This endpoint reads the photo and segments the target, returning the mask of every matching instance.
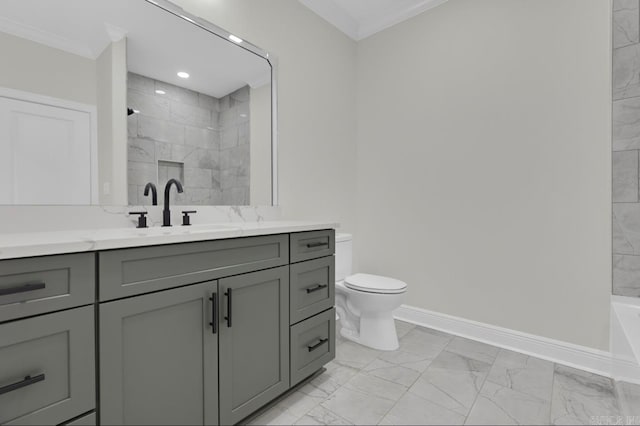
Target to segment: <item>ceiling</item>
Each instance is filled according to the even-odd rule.
[[[360,40],[424,12],[443,3],[448,0],[298,0],[303,4],[353,39]]]
[[[91,59],[96,59],[111,42],[127,37],[127,66],[129,71],[220,98],[248,84],[254,87],[270,82],[271,70],[267,61],[227,40],[212,34],[143,0],[0,0],[0,31],[24,38]],[[177,77],[178,70],[190,73],[190,78],[186,80]]]

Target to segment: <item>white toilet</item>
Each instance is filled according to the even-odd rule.
[[[348,234],[336,234],[335,258],[336,264],[336,307],[341,325],[340,334],[345,338],[366,346],[381,350],[397,350],[399,345],[392,312],[402,304],[407,287],[406,283],[392,278],[360,273],[352,275],[352,236]]]

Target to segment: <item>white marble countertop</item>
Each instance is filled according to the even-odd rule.
[[[280,221],[263,221],[259,222],[235,222],[193,225],[193,226],[154,227],[142,229],[133,228],[113,228],[44,232],[4,234],[0,235],[0,259],[7,259],[60,254],[168,244],[234,238],[252,236],[307,231],[336,228],[339,224],[331,222]]]

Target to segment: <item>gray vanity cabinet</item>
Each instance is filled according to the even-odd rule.
[[[289,389],[289,266],[277,268],[221,279],[219,283],[221,303],[219,345],[220,367],[220,424],[235,424]]]
[[[0,424],[96,424],[110,425],[147,424],[232,425],[247,418],[320,369],[335,356],[334,265],[334,230],[324,230],[125,249],[4,261],[0,262]],[[99,374],[96,389],[96,368]]]
[[[99,317],[100,339],[100,424],[202,424],[213,425],[218,423],[218,337],[212,325],[216,307],[212,304],[217,290],[217,280],[101,304]],[[238,306],[237,327],[244,326],[240,315],[242,307]],[[239,290],[238,298],[241,302],[244,298]]]

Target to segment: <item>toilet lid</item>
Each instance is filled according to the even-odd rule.
[[[407,284],[399,280],[391,278],[375,275],[358,273],[350,276],[345,279],[345,286],[354,290],[374,293],[389,294],[393,294],[402,293],[406,291]]]

